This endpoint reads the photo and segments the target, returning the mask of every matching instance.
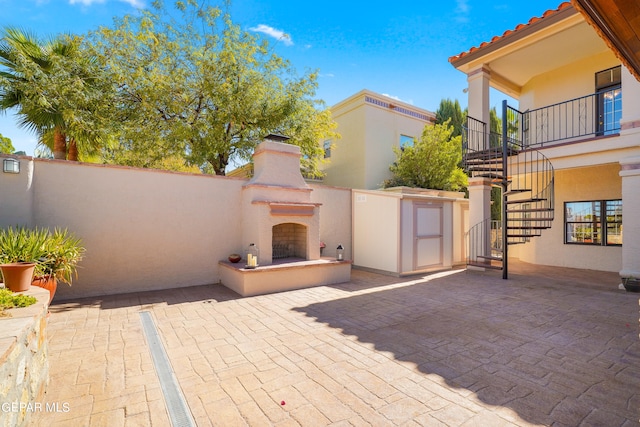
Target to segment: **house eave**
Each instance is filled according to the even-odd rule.
[[[569,7],[559,11],[548,17],[538,20],[523,27],[500,37],[496,40],[488,43],[469,52],[449,59],[450,63],[457,69],[460,69],[466,65],[474,62],[492,53],[496,52],[554,25],[578,13],[575,8]]]
[[[632,2],[607,1],[605,6],[600,0],[571,0],[572,5],[578,10],[635,78],[640,82],[640,8]]]

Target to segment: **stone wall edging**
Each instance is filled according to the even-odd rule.
[[[47,290],[33,286],[23,293],[37,298],[37,302],[29,307],[11,309],[7,311],[12,317],[0,317],[0,376],[3,380],[0,386],[0,426],[28,426],[33,412],[46,410],[43,399],[49,379],[48,343],[46,331],[49,298],[50,294]]]

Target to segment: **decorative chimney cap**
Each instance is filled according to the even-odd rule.
[[[263,139],[268,140],[275,142],[284,142],[291,138],[286,136],[278,134],[269,134]]]

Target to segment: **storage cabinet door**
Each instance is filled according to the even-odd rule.
[[[414,270],[418,270],[426,268],[441,266],[443,265],[443,208],[442,204],[414,203]]]

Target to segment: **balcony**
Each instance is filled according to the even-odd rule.
[[[520,141],[522,148],[541,148],[561,143],[575,142],[600,136],[613,135],[618,134],[620,129],[620,120],[622,113],[622,90],[618,87],[555,104],[523,112],[510,108],[507,116],[509,137],[514,140]]]
[[[563,143],[577,142],[601,136],[614,135],[618,134],[620,130],[620,120],[622,113],[622,92],[620,88],[603,91],[547,106],[522,112],[512,107],[507,107],[506,117],[508,146],[518,150],[531,148],[538,149]],[[463,134],[463,144],[465,150],[477,151],[500,150],[502,145],[502,134],[500,129],[490,129],[486,124],[469,116]]]

